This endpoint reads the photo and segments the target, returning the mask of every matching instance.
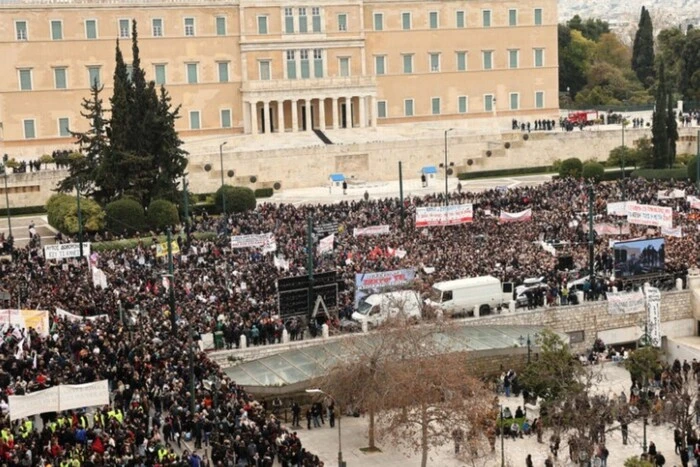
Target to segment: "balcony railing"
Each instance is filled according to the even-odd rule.
[[[244,82],[241,88],[243,92],[257,92],[310,90],[327,89],[342,89],[354,87],[375,87],[376,83],[375,78],[371,76],[351,76],[349,77],[339,77],[300,79],[270,80],[257,80]]]

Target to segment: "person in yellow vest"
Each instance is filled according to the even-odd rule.
[[[81,428],[87,429],[89,428],[88,421],[88,420],[85,414],[81,414],[78,419],[78,423]]]
[[[57,426],[58,428],[58,424],[55,420],[50,422],[49,422],[48,426],[52,433],[52,434],[55,433]]]
[[[124,419],[123,413],[121,409],[117,409],[116,412],[115,417],[119,423],[120,424],[124,423],[123,422],[123,417]]]
[[[23,439],[25,439],[30,436],[33,430],[33,422],[30,420],[26,420],[20,425],[19,429],[20,435]]]
[[[0,438],[2,438],[2,441],[6,443],[7,443],[12,435],[11,431],[7,428],[2,428],[4,429],[0,430]]]
[[[168,449],[163,446],[160,446],[159,450],[158,448],[158,454],[159,462],[161,462],[162,463],[164,459],[168,456]]]

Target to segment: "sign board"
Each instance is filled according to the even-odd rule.
[[[415,277],[415,269],[402,269],[400,270],[356,274],[355,279],[355,308],[357,308],[361,300],[367,296],[381,291],[387,288],[398,287],[409,283],[413,281]]]
[[[44,245],[44,256],[46,260],[56,260],[70,258],[80,257],[80,243],[67,243],[63,244]],[[83,242],[83,256],[86,258],[90,256],[90,242]]]
[[[649,345],[659,348],[661,347],[661,311],[660,313],[661,295],[658,288],[648,287],[646,288],[647,304],[647,337]]]
[[[607,202],[607,215],[623,216],[627,216],[627,205],[633,202],[622,201],[620,202]]]
[[[328,309],[336,309],[338,302],[338,284],[335,272],[328,272],[315,275],[310,287],[309,276],[299,276],[287,278],[282,278],[277,280],[277,285],[279,313],[282,318],[294,316],[306,316],[312,310],[309,310],[309,303],[314,303],[320,295]],[[311,291],[311,297],[308,295]]]
[[[355,228],[353,231],[353,236],[355,237],[362,236],[366,236],[381,235],[390,233],[390,225],[379,225],[377,226],[373,226],[362,228]]]
[[[629,223],[652,226],[659,227],[665,227],[669,228],[673,227],[673,211],[671,207],[664,207],[652,205],[634,204],[631,203],[627,205],[627,215]]]
[[[43,336],[47,336],[49,332],[49,312],[46,310],[29,310],[25,309],[21,310],[13,309],[0,310],[0,325],[9,324],[23,329],[34,328],[37,333]]]
[[[465,223],[469,223],[473,221],[473,205],[469,203],[467,204],[432,207],[420,207],[416,208],[416,218],[415,223],[416,227],[444,226],[457,225]]]
[[[645,309],[646,300],[643,292],[640,290],[636,292],[608,292],[607,295],[608,313],[612,315],[642,313]]]
[[[266,233],[262,234],[255,234],[245,235],[231,236],[231,248],[235,249],[246,248],[269,248],[273,244],[275,244],[275,239],[272,233]],[[276,251],[276,244],[275,249]]]
[[[322,234],[330,234],[338,232],[339,225],[338,222],[329,222],[327,223],[314,224],[313,229],[315,233]]]

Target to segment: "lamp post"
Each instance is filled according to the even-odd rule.
[[[342,410],[338,409],[338,419],[337,417],[338,425],[338,467],[345,467],[345,463],[342,456],[341,425],[341,411]],[[318,388],[311,389],[306,389],[305,392],[312,394],[322,394],[328,397],[330,397],[334,404],[334,406],[337,406],[337,402],[333,396],[329,394]]]
[[[526,340],[522,335],[518,339],[521,346],[525,344],[526,342],[527,346],[527,352],[528,350],[527,357],[527,364],[531,363],[531,340],[530,335],[528,332]]]
[[[4,183],[6,203],[7,215],[8,224],[9,236],[8,238],[12,238],[11,213],[9,204],[8,185],[7,187],[8,179],[7,165],[8,159],[8,155],[4,153],[2,168],[4,177]]]
[[[82,262],[83,254],[83,227],[81,206],[80,197],[80,188],[81,190],[80,177],[76,181],[77,210],[78,226],[79,251],[81,260]]]
[[[220,152],[220,162],[221,176],[222,200],[223,214],[226,215],[226,198],[223,187],[224,187],[224,179],[223,156],[223,147],[228,143],[225,141],[219,145]]]
[[[501,467],[505,467],[504,446],[504,424],[503,411],[503,407],[504,406],[500,405],[500,420],[501,424],[500,428],[501,446]]]
[[[445,206],[448,206],[449,202],[448,197],[448,141],[447,136],[450,131],[454,130],[454,128],[450,128],[444,131],[444,160],[445,182]]]
[[[566,89],[567,93],[567,119],[569,114],[571,110],[572,98],[571,100],[570,88],[568,85]]]
[[[622,168],[621,166],[622,172],[622,201],[626,201],[625,179],[626,159],[625,135],[625,128],[627,124],[627,120],[623,117],[622,124],[622,129],[621,133],[622,137],[622,157],[621,162]]]
[[[183,186],[183,192],[184,214],[184,221],[187,232],[189,225],[189,208],[188,185],[187,181],[186,174],[183,173],[183,178],[182,182]]]

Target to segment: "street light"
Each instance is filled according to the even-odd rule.
[[[9,204],[8,185],[7,187],[8,179],[7,165],[8,159],[8,155],[4,153],[3,160],[2,169],[4,177],[4,181],[6,204],[7,214],[9,235],[8,240],[13,237],[12,234],[11,217],[11,213]]]
[[[520,345],[523,346],[526,342],[527,344],[527,352],[528,350],[527,357],[527,363],[530,364],[531,362],[531,340],[529,332],[527,335],[527,339],[526,339],[521,335],[518,340],[519,340]]]
[[[225,141],[219,145],[220,153],[220,160],[221,176],[222,200],[223,214],[226,215],[226,197],[224,191],[224,179],[223,156],[223,147],[228,143]]]
[[[342,453],[341,430],[341,418],[342,414],[340,408],[338,408],[338,463],[338,467],[345,467],[345,464],[343,460]],[[310,389],[306,389],[305,392],[311,394],[322,394],[328,397],[330,397],[334,404],[334,406],[337,406],[337,402],[333,396],[329,394],[318,388],[314,388]]]
[[[448,198],[448,141],[447,136],[450,131],[454,130],[454,128],[450,128],[444,131],[444,147],[445,145],[444,154],[444,160],[445,182],[445,206],[448,206],[449,203]]]

